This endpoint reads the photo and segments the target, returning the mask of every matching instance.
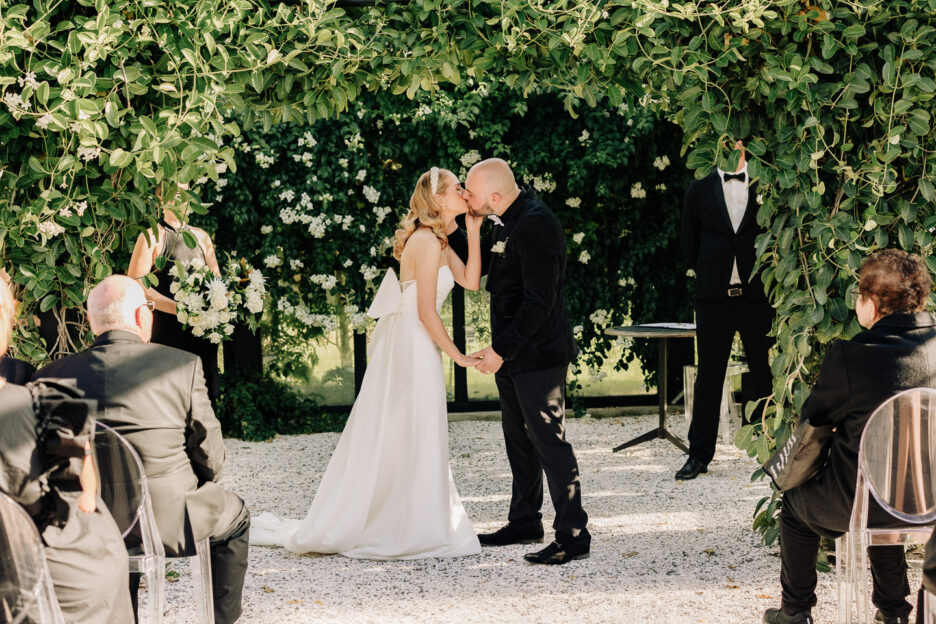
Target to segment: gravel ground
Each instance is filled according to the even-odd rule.
[[[570,420],[567,433],[578,455],[592,539],[592,558],[557,567],[531,566],[521,559],[530,546],[484,549],[480,557],[402,562],[370,562],[335,556],[297,556],[281,549],[251,547],[242,621],[248,624],[401,622],[510,623],[514,622],[665,623],[759,622],[764,608],[779,605],[779,549],[762,547],[750,527],[754,505],[769,489],[764,482],[750,483],[754,462],[732,446],[720,444],[709,473],[692,482],[678,483],[672,478],[685,456],[671,444],[660,439],[613,455],[610,448],[655,426],[655,416]],[[303,517],[339,435],[335,434],[280,437],[266,444],[227,440],[228,457],[223,484],[241,495],[254,513],[265,510],[289,517]],[[452,422],[450,436],[452,470],[468,513],[479,532],[497,529],[506,519],[511,483],[499,422]],[[188,563],[172,562],[181,578],[167,587],[167,623],[195,622]],[[821,574],[815,622],[834,622],[836,600],[833,574]],[[674,430],[685,439],[683,417],[671,417]],[[911,587],[919,587],[919,563],[911,571]],[[543,521],[552,523],[552,509],[547,497]]]

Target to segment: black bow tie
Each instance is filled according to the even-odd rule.
[[[727,182],[733,180],[737,180],[742,182],[746,182],[746,175],[743,171],[739,173],[724,173],[723,176],[724,181]]]

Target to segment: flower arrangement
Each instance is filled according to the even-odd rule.
[[[201,259],[197,258],[188,266],[178,262],[168,270],[173,279],[170,290],[175,299],[177,307],[177,320],[196,337],[205,337],[215,345],[230,338],[234,330],[234,323],[239,320],[244,322],[254,331],[259,321],[257,315],[262,313],[265,293],[265,281],[262,273],[251,266],[244,260],[228,262],[223,276],[216,276]]]

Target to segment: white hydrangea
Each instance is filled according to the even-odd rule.
[[[319,239],[325,236],[327,228],[327,221],[324,215],[318,215],[311,218],[308,225],[309,234],[314,238]]]
[[[267,256],[264,260],[264,264],[269,268],[276,268],[282,264],[282,259],[278,256],[274,254]]]
[[[670,161],[666,155],[662,156],[658,156],[654,161],[652,165],[661,171],[665,169],[670,163]]]
[[[630,194],[632,198],[646,198],[646,190],[642,187],[642,183],[639,181],[632,185],[630,190]]]
[[[360,182],[362,182],[366,179],[367,175],[367,171],[364,169],[362,169],[357,172],[356,176],[356,180]]]
[[[293,271],[297,271],[305,266],[301,259],[290,259],[290,267]]]
[[[581,204],[581,199],[577,197],[571,197],[566,200],[566,205],[573,208],[579,208]]]
[[[578,260],[579,262],[583,264],[587,264],[589,261],[591,257],[587,250],[583,250],[580,254]]]
[[[578,232],[573,235],[572,239],[575,244],[581,244],[584,238],[585,234],[582,232]]]
[[[461,156],[460,159],[461,164],[466,168],[469,168],[473,165],[481,160],[481,156],[478,150],[472,149]]]
[[[361,264],[360,270],[366,282],[367,281],[371,281],[376,278],[379,274],[379,270],[374,266]]]
[[[369,202],[375,204],[379,201],[380,193],[375,189],[369,185],[365,185],[362,190],[365,197]]]
[[[386,206],[384,207],[380,207],[374,206],[373,210],[376,215],[377,224],[381,224],[385,219],[392,211],[390,207]]]
[[[600,328],[606,326],[610,319],[610,313],[606,310],[602,309],[598,309],[590,315],[589,319],[592,323]]]
[[[279,199],[286,202],[290,203],[294,200],[295,196],[295,190],[287,188],[282,191],[279,195]]]

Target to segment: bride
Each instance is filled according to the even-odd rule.
[[[468,212],[461,186],[453,173],[435,167],[420,177],[410,200],[410,209],[395,235],[394,256],[399,260],[401,281],[389,270],[368,313],[380,318],[373,333],[370,359],[359,395],[304,520],[284,520],[265,512],[253,519],[250,534],[251,544],[282,546],[296,553],[339,553],[349,557],[378,560],[465,556],[481,553],[479,542],[460,500],[449,467],[446,392],[440,349],[462,367],[474,366],[480,361],[461,353],[450,338],[438,312],[455,282],[470,290],[479,288],[481,271],[480,228],[483,218],[466,215],[469,254],[466,266],[448,245],[445,233],[457,215]]]

